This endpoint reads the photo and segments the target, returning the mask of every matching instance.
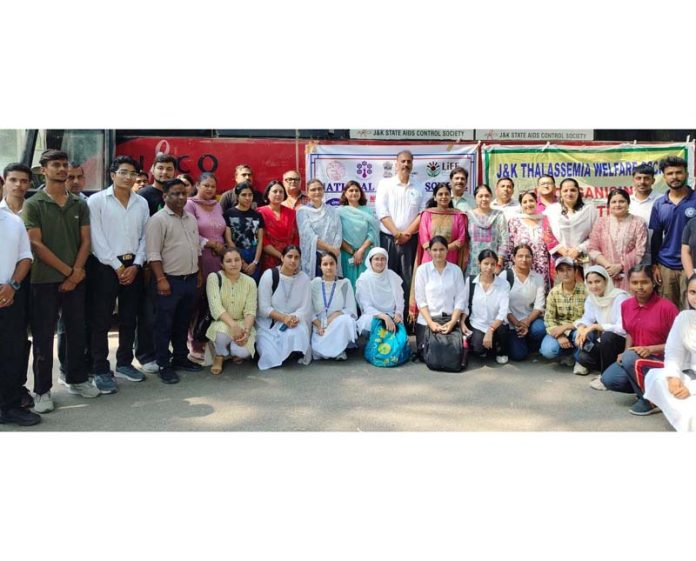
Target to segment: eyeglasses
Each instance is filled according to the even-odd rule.
[[[299,182],[301,178],[297,177],[288,177],[283,179],[283,180],[289,182]]]
[[[138,177],[139,176],[138,172],[134,172],[123,170],[119,170],[115,172],[115,173],[120,176],[134,179]]]

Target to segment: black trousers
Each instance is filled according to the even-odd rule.
[[[155,303],[156,291],[155,286],[149,270],[146,266],[141,272],[143,279],[137,307],[135,351],[135,355],[138,361],[143,365],[156,360],[154,337],[155,313]]]
[[[27,339],[27,324],[26,309],[28,296],[23,286],[15,295],[13,305],[0,309],[0,410],[5,411],[12,408],[19,408],[22,396],[25,392],[24,387],[27,371],[26,345]]]
[[[588,336],[586,340],[593,343],[593,348],[589,351],[580,349],[578,353],[578,362],[583,366],[591,370],[598,370],[602,372],[611,365],[616,362],[617,356],[625,350],[625,338],[608,331],[599,334],[593,330]]]
[[[412,281],[414,273],[413,269],[417,251],[417,235],[411,238],[406,244],[400,245],[395,244],[394,236],[380,232],[380,246],[388,252],[388,265],[390,269],[398,274],[401,278],[404,291],[404,309],[402,312],[402,316],[405,322],[408,315],[408,305]]]
[[[155,305],[156,311],[156,327],[154,338],[157,364],[161,367],[167,366],[172,356],[175,361],[185,359],[188,354],[187,339],[188,329],[192,319],[197,292],[197,274],[181,277],[167,275],[171,290],[171,294],[167,296],[156,295]],[[171,340],[173,353],[170,353],[169,346]]]
[[[486,334],[486,333],[470,326],[472,333],[469,342],[470,349],[475,355],[482,356],[496,356],[507,355],[506,342],[505,324],[501,324],[493,333],[493,345],[492,349],[486,349],[483,345],[483,340]]]
[[[75,384],[87,381],[88,375],[84,360],[85,336],[85,283],[81,282],[72,292],[59,292],[60,283],[31,284],[31,292],[32,304],[30,321],[33,339],[34,353],[33,365],[34,381],[34,393],[43,394],[52,388],[53,351],[54,335],[59,313],[62,314],[65,327],[66,347],[65,367],[67,384]]]
[[[91,333],[91,348],[92,372],[96,375],[109,373],[110,369],[108,358],[108,332],[111,324],[114,307],[118,298],[118,314],[119,342],[116,355],[116,366],[132,365],[133,357],[133,347],[135,339],[136,321],[139,300],[143,290],[142,271],[139,271],[133,283],[126,286],[119,283],[117,274],[111,266],[104,265],[94,258],[90,258],[88,281],[88,296]]]

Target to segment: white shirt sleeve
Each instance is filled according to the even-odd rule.
[[[96,195],[89,198],[87,202],[90,212],[90,228],[92,252],[102,265],[110,266],[117,271],[122,265],[121,261],[117,259],[115,251],[109,245],[103,229],[103,221],[104,207],[106,203],[106,197]]]
[[[258,291],[258,301],[259,305],[258,308],[259,316],[270,318],[270,314],[273,310],[271,303],[272,295],[272,272],[270,268],[263,273],[259,282]]]
[[[383,180],[378,184],[377,189],[375,203],[375,210],[377,218],[381,221],[384,217],[391,216],[388,207],[389,184]]]

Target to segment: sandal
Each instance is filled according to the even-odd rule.
[[[224,356],[220,355],[215,355],[211,369],[210,367],[211,374],[216,375],[220,375],[223,368]]]
[[[240,357],[234,356],[232,358],[232,362],[236,365],[240,365],[244,363],[245,361],[246,360]]]

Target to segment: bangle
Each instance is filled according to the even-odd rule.
[[[164,280],[167,280],[165,276],[164,276],[162,277],[161,277],[157,279],[156,280],[157,284],[158,283]]]
[[[258,259],[257,261],[256,259],[252,261],[253,266],[254,265],[258,265]]]

